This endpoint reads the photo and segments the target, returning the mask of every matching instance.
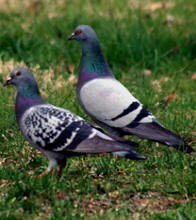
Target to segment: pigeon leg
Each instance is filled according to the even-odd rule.
[[[106,153],[102,153],[103,156],[106,157]]]
[[[39,175],[38,177],[40,178],[50,173],[52,169],[52,168],[56,166],[57,162],[53,160],[49,160],[49,164],[47,170],[46,170]]]
[[[62,172],[62,170],[66,167],[66,163],[62,164],[59,166],[59,168],[56,173],[56,176],[61,176]]]

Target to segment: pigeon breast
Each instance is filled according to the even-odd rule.
[[[131,94],[121,83],[114,79],[110,78],[97,78],[99,79],[94,79],[90,81],[83,85],[80,91],[80,97],[82,104],[88,112],[94,117],[100,121],[104,122],[109,125],[113,127],[123,127],[131,123],[139,114],[143,110],[143,105],[135,98]],[[152,118],[148,116],[149,117],[145,119],[147,123],[148,122],[152,122]]]

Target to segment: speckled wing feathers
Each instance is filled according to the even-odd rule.
[[[96,129],[95,127],[78,116],[72,113],[67,110],[47,104],[33,106],[26,111],[21,119],[21,130],[24,135],[34,146],[47,151],[60,152],[68,151],[82,153],[90,153],[111,152],[125,150],[131,151],[134,147],[130,146],[125,143],[116,142],[110,137]]]
[[[93,128],[86,122],[81,118],[73,114],[67,110],[50,105],[38,105],[40,106],[35,106],[26,111],[21,121],[21,128],[24,134],[31,142],[35,143],[38,147],[43,148],[47,150],[60,151],[72,149],[76,147],[80,142],[87,138],[91,138],[96,134]]]

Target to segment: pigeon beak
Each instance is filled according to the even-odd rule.
[[[75,33],[72,33],[70,37],[69,36],[68,40],[73,40],[75,36]]]
[[[9,85],[12,84],[12,78],[10,76],[5,83],[3,85],[4,87]]]

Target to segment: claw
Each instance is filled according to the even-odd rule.
[[[38,177],[39,178],[41,178],[46,175],[50,173],[51,170],[45,170],[45,171],[41,173]]]

